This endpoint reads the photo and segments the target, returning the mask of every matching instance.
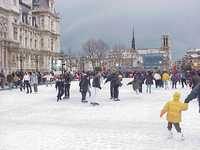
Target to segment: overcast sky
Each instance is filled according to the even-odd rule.
[[[185,50],[192,47],[200,47],[200,0],[56,0],[56,7],[61,17],[61,49],[67,52],[70,47],[74,51],[81,51],[81,45],[90,38],[101,38],[111,46],[115,44],[121,44],[131,47],[132,31],[133,26],[134,24],[135,32],[136,48],[153,48],[160,47],[160,41],[161,35],[165,32],[169,33],[172,40],[173,58],[177,59],[184,55]]]

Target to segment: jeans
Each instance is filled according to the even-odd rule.
[[[167,89],[168,89],[168,81],[166,80],[162,81],[164,82],[164,88]]]
[[[27,89],[27,93],[30,93],[28,92],[32,93],[32,89],[30,84],[29,81],[24,81],[24,83]],[[30,90],[30,91],[29,92],[29,90]]]
[[[38,85],[37,84],[33,84],[35,94],[36,93],[38,92]]]
[[[167,127],[170,132],[172,128],[172,126],[173,124],[175,128],[178,133],[182,133],[181,132],[180,124],[178,123],[172,123],[168,122],[168,127]]]
[[[151,84],[147,84],[146,92],[149,93],[151,93]]]

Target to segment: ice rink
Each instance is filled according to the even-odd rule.
[[[109,99],[109,83],[102,86],[103,88],[98,95],[97,101],[101,104],[95,107],[88,104],[82,104],[77,81],[73,81],[71,87],[71,99],[56,102],[56,93],[54,86],[50,87],[40,86],[38,94],[27,94],[18,90],[0,91],[0,150],[198,150],[200,147],[200,115],[198,112],[198,105],[196,99],[189,104],[189,110],[183,113],[183,121],[181,125],[185,137],[185,141],[181,141],[177,138],[175,130],[173,139],[167,139],[168,132],[166,127],[167,123],[165,117],[160,120],[159,115],[160,111],[166,101],[170,100],[174,90],[155,89],[153,86],[152,94],[146,94],[144,85],[143,94],[136,95],[131,86],[125,86],[132,79],[123,79],[123,85],[120,89],[120,97],[121,101],[116,102]],[[185,89],[179,88],[182,94],[182,101],[186,97],[190,90],[189,88]]]

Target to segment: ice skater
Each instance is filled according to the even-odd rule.
[[[86,74],[84,74],[81,78],[80,82],[79,83],[80,90],[82,97],[81,102],[83,103],[87,103],[88,101],[86,99],[86,95],[88,91],[89,85],[90,87],[90,83],[89,76]]]
[[[139,90],[140,82],[134,78],[132,81],[127,84],[127,86],[132,84],[133,90],[137,93],[135,94],[139,94]]]
[[[167,117],[168,125],[167,127],[169,132],[169,138],[172,138],[173,136],[173,134],[171,130],[172,130],[172,125],[174,126],[179,136],[180,140],[184,140],[184,138],[183,134],[181,130],[180,123],[182,120],[182,116],[181,112],[187,110],[188,108],[188,104],[186,103],[182,103],[180,100],[181,94],[179,92],[175,92],[173,96],[173,100],[167,102],[163,108],[160,113],[160,117],[161,117],[166,113],[167,113]]]
[[[117,78],[117,74],[113,72],[113,73],[108,76],[104,84],[107,84],[105,83],[110,82],[110,99],[114,99],[114,83]]]
[[[62,78],[64,78],[61,76],[63,75],[59,76],[57,81],[56,82],[55,87],[57,91],[58,89],[57,98],[57,102],[60,100],[62,100],[62,97],[64,93],[64,82]]]
[[[197,86],[196,84],[196,87],[194,87],[190,94],[189,94],[185,100],[185,103],[189,103],[191,101],[196,98],[198,99],[199,109],[199,114],[200,112],[200,82]]]
[[[31,77],[31,73],[28,73],[26,72],[23,78],[23,81],[27,89],[27,93],[26,91],[27,95],[28,93],[32,93],[32,89],[30,84],[31,80],[30,75]]]
[[[69,73],[65,73],[64,78],[64,91],[65,97],[64,95],[63,99],[69,99],[70,97],[70,89],[72,78],[71,74]]]
[[[148,71],[148,72],[145,78],[146,80],[145,79],[146,87],[146,91],[147,93],[151,93],[151,88],[153,84],[153,77],[152,72]]]
[[[121,81],[122,81],[123,76],[122,75],[118,75],[118,78],[115,80],[114,85],[114,101],[120,101],[119,96],[119,87],[123,86],[122,85]]]
[[[94,94],[92,98],[91,97],[91,101],[90,104],[94,106],[100,105],[99,104],[96,100],[100,91],[102,88],[101,89],[101,84],[100,80],[101,74],[100,72],[97,72],[93,79],[92,86],[94,91],[93,92]]]

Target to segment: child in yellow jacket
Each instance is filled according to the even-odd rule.
[[[167,102],[161,111],[160,116],[161,118],[166,112],[167,114],[168,127],[169,133],[169,137],[170,139],[173,135],[171,131],[172,127],[172,125],[174,126],[176,130],[179,134],[181,139],[183,140],[184,139],[183,135],[181,131],[180,122],[182,121],[182,117],[181,112],[187,110],[188,108],[188,104],[184,103],[183,104],[180,100],[181,94],[179,92],[175,92],[173,96],[173,100]]]

